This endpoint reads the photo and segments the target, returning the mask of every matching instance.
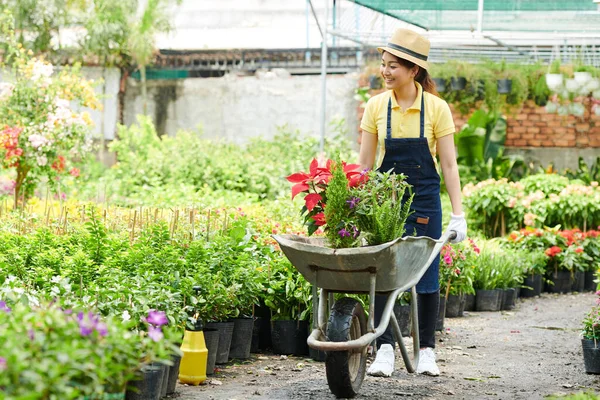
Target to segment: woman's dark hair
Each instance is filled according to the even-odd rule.
[[[437,91],[435,82],[431,78],[427,70],[419,66],[418,65],[419,71],[415,77],[415,81],[419,82],[423,88],[423,90],[432,94],[438,97],[441,97]],[[396,56],[390,53],[392,55],[398,60],[398,63],[408,69],[412,69],[416,64],[412,62],[402,58]]]

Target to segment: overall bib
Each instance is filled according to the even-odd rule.
[[[387,121],[385,145],[385,155],[379,170],[383,172],[391,170],[395,173],[402,173],[407,176],[406,181],[411,184],[414,196],[411,208],[413,212],[408,218],[405,227],[405,235],[427,236],[438,240],[442,233],[442,213],[440,197],[440,178],[438,174],[424,133],[425,127],[424,90],[421,99],[420,124],[420,134],[418,138],[392,138],[391,131],[391,119],[392,115],[391,98],[388,103],[387,112]],[[439,304],[439,254],[431,264],[416,286],[417,294],[434,294],[434,296],[425,296],[436,302],[429,305],[423,304],[428,313],[434,312],[437,319],[437,308]],[[421,346],[424,342],[429,348],[434,346],[429,343],[435,340],[426,336],[434,336],[435,319],[433,319],[433,327],[421,334]],[[383,295],[376,298],[376,325],[378,323],[384,307],[387,296]],[[388,343],[394,345],[391,326],[388,326],[387,331],[378,339],[378,344]],[[431,315],[426,315],[422,318],[420,309],[419,314],[420,325],[430,325],[424,319],[432,319]],[[419,296],[419,308],[421,309],[421,296]]]

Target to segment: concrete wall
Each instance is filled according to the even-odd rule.
[[[253,76],[238,76],[231,74],[221,78],[202,78],[177,80],[149,81],[147,111],[153,118],[160,134],[174,135],[179,129],[195,129],[201,125],[205,137],[225,139],[241,143],[254,136],[272,137],[276,131],[276,127],[287,124],[305,134],[320,135],[321,88],[319,76],[292,76],[270,72]],[[357,76],[353,74],[331,75],[327,77],[327,121],[340,117],[345,118],[347,125],[354,129],[356,122],[356,102],[354,98]],[[129,79],[125,102],[124,122],[129,125],[135,121],[135,116],[143,111],[140,83],[134,80]]]
[[[95,124],[95,139],[100,139],[103,131],[105,139],[111,140],[115,137],[116,127],[118,119],[118,95],[120,80],[120,71],[116,68],[83,67],[82,74],[88,79],[92,79],[98,83],[95,90],[102,105],[102,110],[87,110]]]
[[[535,167],[540,166],[546,168],[552,164],[554,169],[562,172],[567,168],[573,170],[577,170],[579,157],[583,157],[586,163],[590,166],[596,162],[597,157],[600,157],[600,148],[568,148],[546,147],[525,147],[521,148],[515,147],[507,147],[504,154],[511,155],[521,155],[527,164],[532,163]]]

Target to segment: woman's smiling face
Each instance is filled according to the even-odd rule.
[[[397,57],[387,52],[383,52],[380,67],[380,71],[385,83],[386,89],[398,89],[408,84],[412,84],[417,68],[411,69],[408,68],[401,63]]]

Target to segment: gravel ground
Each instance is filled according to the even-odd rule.
[[[557,395],[589,390],[600,392],[600,376],[585,374],[579,332],[581,321],[595,301],[596,296],[588,293],[560,295],[543,294],[540,298],[519,300],[515,310],[508,312],[469,312],[463,318],[445,319],[445,332],[438,334],[437,354],[441,375],[435,378],[407,373],[400,355],[397,350],[396,370],[391,378],[366,377],[357,399],[387,399],[396,398],[431,399],[541,399],[549,395]],[[285,399],[308,400],[334,399],[327,386],[324,363],[296,357],[282,357],[270,354],[255,354],[247,363],[226,365],[204,385],[195,387],[180,385],[174,397],[183,400],[216,399]]]

